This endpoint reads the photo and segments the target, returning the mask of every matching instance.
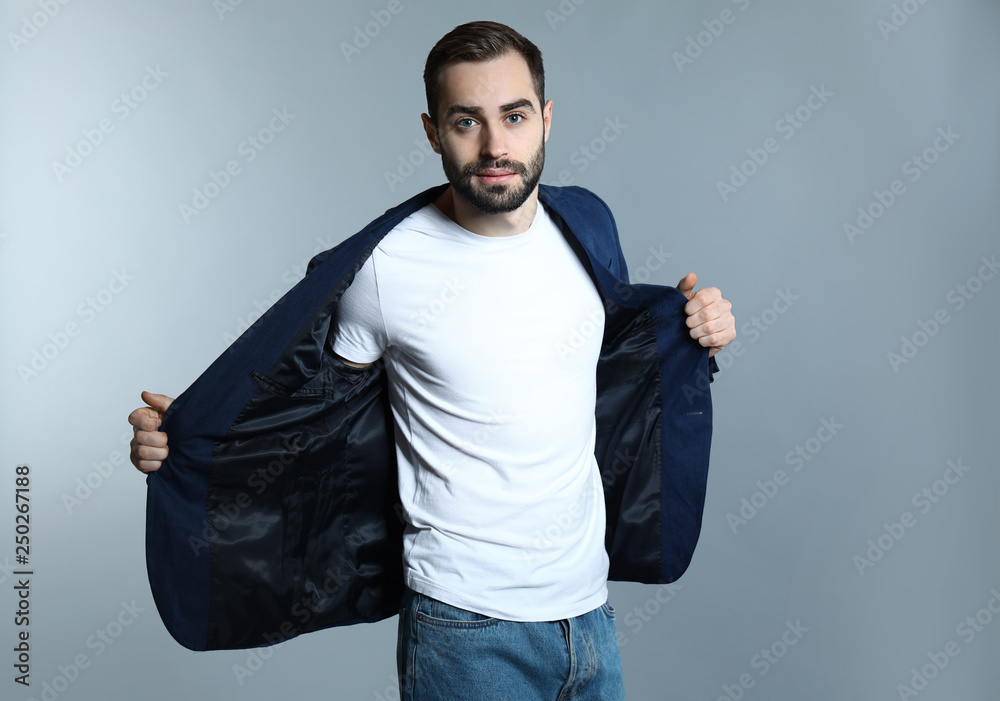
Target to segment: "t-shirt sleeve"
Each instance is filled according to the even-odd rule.
[[[382,356],[387,346],[385,327],[380,307],[377,284],[373,260],[374,256],[369,256],[342,297],[337,308],[330,333],[333,352],[346,359],[358,363],[368,363],[373,362]]]

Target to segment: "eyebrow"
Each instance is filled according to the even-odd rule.
[[[483,114],[484,110],[478,106],[456,105],[451,105],[446,112],[445,117],[447,119],[457,114],[470,114],[479,116]],[[507,104],[499,106],[500,113],[508,112],[516,109],[527,108],[528,111],[535,113],[533,103],[528,98],[523,98]]]

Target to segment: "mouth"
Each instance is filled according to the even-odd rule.
[[[500,184],[505,183],[514,178],[517,174],[516,172],[504,169],[487,169],[474,174],[482,182],[486,184]]]

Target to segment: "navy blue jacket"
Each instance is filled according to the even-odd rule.
[[[192,650],[258,647],[327,627],[379,620],[397,613],[402,586],[400,514],[393,433],[383,361],[359,370],[333,359],[325,342],[338,300],[381,238],[405,217],[439,197],[446,185],[429,189],[390,210],[351,237],[311,260],[308,274],[216,360],[171,406],[162,420],[171,451],[162,468],[148,477],[146,540],[148,573],[154,601],[168,630],[179,643]],[[542,186],[539,195],[590,273],[605,302],[606,328],[597,369],[596,456],[604,481],[611,579],[655,583],[675,581],[688,566],[700,531],[712,427],[708,352],[689,337],[682,293],[671,287],[630,284],[614,221],[607,204],[585,189]]]

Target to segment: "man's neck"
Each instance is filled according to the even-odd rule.
[[[493,237],[511,236],[523,233],[529,229],[535,217],[538,205],[538,186],[534,190],[525,202],[517,209],[503,214],[485,214],[454,194],[453,188],[449,187],[433,203],[448,217],[467,230],[479,235]]]

